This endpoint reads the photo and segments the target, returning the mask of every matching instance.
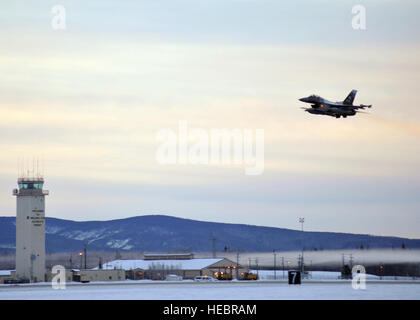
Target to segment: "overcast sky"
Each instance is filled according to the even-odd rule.
[[[46,216],[78,220],[105,220],[148,214],[163,214],[200,220],[251,224],[298,229],[298,217],[306,217],[305,229],[420,238],[420,109],[419,100],[420,78],[420,3],[416,1],[343,1],[195,0],[151,0],[147,1],[17,1],[0,3],[0,216],[15,216],[15,200],[10,192],[16,187],[19,159],[38,157],[43,163],[46,187],[51,193],[47,200]],[[160,165],[155,158],[157,148],[156,133],[163,128],[177,129],[179,120],[186,120],[190,127],[265,130],[265,169],[262,175],[246,176],[243,165]],[[370,113],[344,119],[311,115],[302,111],[299,98],[315,93],[334,101],[343,100],[352,89],[359,90],[354,103],[373,104]],[[366,9],[366,30],[353,30],[352,25],[352,6],[362,3]],[[58,3],[66,8],[66,30],[53,30],[51,9]]]

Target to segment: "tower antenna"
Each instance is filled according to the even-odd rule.
[[[36,174],[37,178],[40,178],[39,165],[39,158],[37,158],[36,162],[37,160],[37,170]]]
[[[41,170],[42,170],[41,174],[43,177],[45,173],[44,170],[44,165],[45,163],[44,156],[42,156],[41,163]]]

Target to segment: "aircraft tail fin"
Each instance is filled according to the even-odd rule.
[[[355,98],[357,91],[358,90],[352,90],[349,94],[345,99],[343,102],[343,104],[348,105],[353,105],[353,102]]]

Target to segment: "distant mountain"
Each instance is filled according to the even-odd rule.
[[[116,220],[79,222],[46,217],[46,244],[47,252],[55,252],[78,251],[83,248],[84,243],[88,243],[89,250],[119,251],[130,251],[163,252],[179,250],[190,250],[194,252],[212,252],[212,236],[216,237],[217,251],[223,251],[225,247],[234,250],[238,248],[244,251],[265,252],[274,250],[284,251],[301,249],[302,232],[288,229],[238,224],[205,222],[161,215],[148,215]],[[420,248],[420,239],[412,239],[354,234],[323,232],[303,232],[305,250],[341,249],[370,248],[400,248],[403,244],[408,248]],[[0,217],[0,252],[15,250],[15,217]]]

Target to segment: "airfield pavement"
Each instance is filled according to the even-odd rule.
[[[360,300],[371,299],[375,300],[390,299],[416,300],[420,299],[420,281],[366,281],[366,289],[353,289],[350,281],[303,281],[301,285],[289,285],[284,281],[254,281],[244,282],[240,281],[224,282],[199,283],[191,281],[174,282],[162,281],[130,281],[111,283],[68,283],[65,289],[53,289],[50,284],[18,285],[0,285],[0,300],[125,300],[266,300],[298,300],[302,299],[329,300]]]

